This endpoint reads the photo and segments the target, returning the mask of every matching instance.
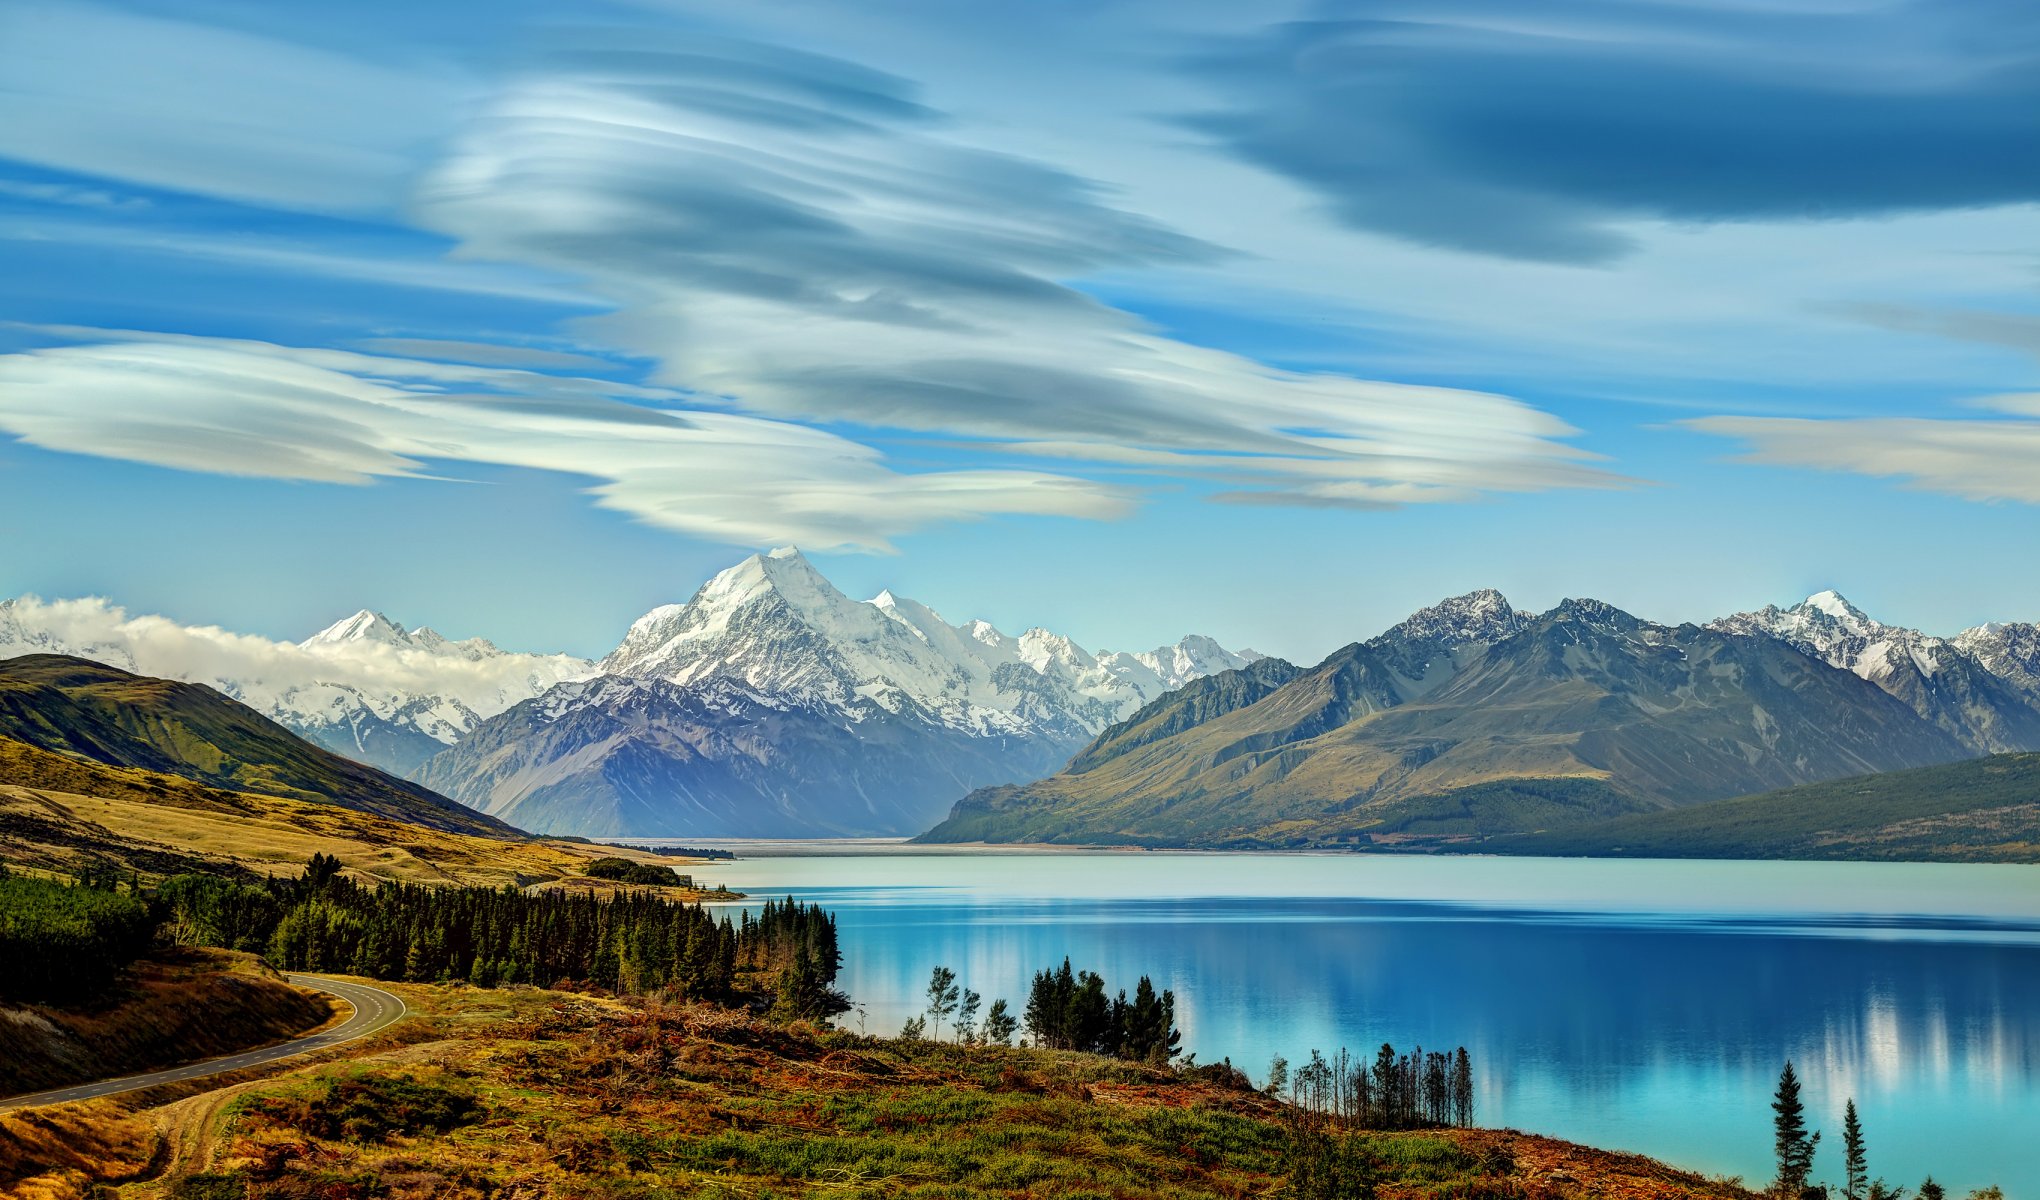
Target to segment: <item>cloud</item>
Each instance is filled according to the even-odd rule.
[[[1749,447],[1738,461],[1806,468],[1904,480],[1909,487],[1974,501],[2040,504],[2040,394],[1996,396],[1982,403],[2011,419],[1942,419],[1904,418],[1816,419],[1715,416],[1681,423],[1703,433],[1742,439]]]
[[[742,545],[794,541],[814,547],[886,550],[891,537],[934,521],[1020,513],[1106,518],[1124,514],[1129,500],[1120,488],[1060,475],[1017,470],[894,471],[873,448],[804,425],[715,411],[678,410],[679,393],[600,380],[213,338],[129,334],[106,340],[0,356],[0,428],[36,446],[202,472],[346,484],[434,474],[436,464],[482,463],[568,473],[593,479],[596,502],[660,527]]]
[[[1530,7],[1504,0],[1325,0],[1311,19],[1271,27],[1256,39],[1230,42],[1189,65],[1224,101],[1186,121],[1237,156],[1310,187],[1345,225],[1421,243],[1514,258],[1579,263],[1609,262],[1633,249],[1625,221],[1762,221],[1865,216],[2034,202],[2040,190],[2040,15],[2019,0],[1906,0],[1809,6],[1559,0]]]
[[[984,452],[1060,458],[1088,469],[1164,469],[1190,481],[1247,482],[1266,500],[1393,496],[1394,502],[1457,501],[1489,491],[1622,485],[1566,441],[1576,430],[1509,396],[1292,372],[1164,337],[1074,285],[1102,274],[1220,263],[1226,252],[1120,208],[1092,181],[966,143],[903,81],[835,60],[737,42],[591,34],[563,43],[483,111],[416,191],[411,210],[425,226],[459,240],[459,255],[565,272],[615,301],[617,313],[579,323],[579,333],[658,360],[657,380],[765,417],[982,440]]]
[[[408,358],[419,358],[476,365],[525,368],[535,370],[606,371],[615,369],[616,364],[589,354],[512,344],[425,338],[376,337],[361,339],[358,344],[371,353]]]
[[[1978,344],[1999,346],[2040,358],[2040,314],[1963,309],[1937,309],[1911,305],[1860,302],[1837,306],[1837,311],[1875,327],[1898,332],[1929,334]]]
[[[228,631],[215,626],[186,626],[157,615],[130,616],[124,609],[97,597],[47,601],[32,595],[0,603],[0,656],[45,652],[75,654],[142,674],[211,685],[267,713],[283,702],[300,711],[315,711],[329,702],[344,712],[337,689],[350,689],[367,697],[376,711],[385,716],[412,697],[429,696],[452,700],[487,718],[561,680],[586,676],[591,664],[563,654],[463,654],[364,640],[303,645]]]

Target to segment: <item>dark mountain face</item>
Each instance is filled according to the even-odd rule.
[[[1258,702],[1302,673],[1302,669],[1281,659],[1264,658],[1238,669],[1196,680],[1142,707],[1127,719],[1108,728],[1073,758],[1066,769],[1071,773],[1082,773],[1131,750],[1156,742]]]
[[[595,836],[800,837],[914,833],[940,818],[958,794],[999,781],[1045,775],[1067,758],[1072,742],[970,737],[925,720],[872,706],[854,718],[835,708],[777,705],[736,685],[696,686],[610,677],[559,688],[492,719],[429,764],[421,777],[485,812],[542,831]]]
[[[966,798],[929,840],[1089,840],[1192,844],[1251,844],[1349,840],[1400,827],[1413,813],[1436,811],[1440,797],[1479,792],[1488,824],[1507,829],[1513,797],[1540,823],[1564,823],[1566,803],[1579,799],[1582,819],[1628,808],[1665,807],[1849,775],[1950,761],[1966,754],[1963,744],[1872,684],[1770,638],[1650,624],[1598,601],[1567,601],[1540,618],[1502,617],[1515,630],[1492,643],[1391,635],[1345,649],[1254,699],[1152,738],[1116,726],[1087,751],[1083,771]],[[1414,682],[1406,669],[1420,657],[1425,671]]]
[[[0,734],[36,747],[104,763],[175,775],[223,788],[333,804],[434,828],[491,836],[513,836],[517,830],[431,791],[308,743],[249,708],[205,686],[140,676],[86,660],[56,655],[32,655],[0,661]]]

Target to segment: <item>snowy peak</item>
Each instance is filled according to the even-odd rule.
[[[1419,610],[1378,637],[1376,642],[1435,642],[1449,648],[1472,643],[1491,643],[1511,635],[1523,626],[1524,618],[1499,591],[1490,588],[1473,591]]]
[[[1087,737],[1150,699],[1189,680],[1251,662],[1206,638],[1193,638],[1144,654],[1095,655],[1065,636],[1037,627],[1012,637],[982,619],[952,623],[932,608],[887,589],[867,602],[849,599],[795,549],[787,548],[745,559],[707,581],[687,604],[658,607],[634,623],[622,643],[600,665],[604,672],[695,686],[726,680],[781,703],[827,708],[859,721],[879,710],[895,715],[914,714],[947,728],[982,736]]]
[[[301,642],[302,647],[310,648],[318,646],[365,642],[394,646],[411,644],[411,636],[402,626],[384,614],[368,609],[364,609],[329,626]]]

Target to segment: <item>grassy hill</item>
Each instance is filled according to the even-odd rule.
[[[1497,839],[1480,846],[1484,852],[1586,856],[2040,862],[2040,752],[1997,756],[1808,785],[1702,804],[1684,809],[1620,817],[1576,829]]]
[[[0,737],[0,864],[33,871],[71,875],[92,863],[153,879],[188,872],[296,875],[313,853],[336,856],[357,877],[406,882],[528,886],[581,881],[587,886],[622,886],[584,878],[585,867],[607,856],[667,866],[677,861],[652,852],[560,839],[485,836],[422,826],[326,803],[228,790],[172,775],[95,763]]]
[[[209,687],[136,675],[101,664],[61,655],[32,655],[0,661],[0,736],[77,759],[182,777],[219,788],[330,804],[433,828],[485,836],[517,837],[517,830],[425,788],[313,745]]]

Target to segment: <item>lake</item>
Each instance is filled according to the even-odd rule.
[[[835,909],[846,958],[843,980],[871,1033],[893,1033],[916,1010],[931,967],[951,965],[965,985],[1023,1008],[1030,973],[1068,957],[1130,991],[1141,973],[1176,992],[1185,1047],[1205,1062],[1227,1057],[1261,1081],[1275,1053],[1299,1062],[1313,1049],[1467,1045],[1478,1076],[1479,1120],[1655,1156],[1692,1169],[1766,1182],[1771,1169],[1768,1101],[1783,1060],[1797,1063],[1822,1140],[1816,1177],[1839,1179],[1841,1106],[1853,1095],[1866,1128],[1872,1173],[1912,1188],[1929,1171],[1956,1195],[1991,1182],[2018,1200],[2040,1196],[2040,867],[1550,860],[1396,856],[932,851],[886,844],[724,844],[744,857],[698,871],[755,896],[791,894]]]

